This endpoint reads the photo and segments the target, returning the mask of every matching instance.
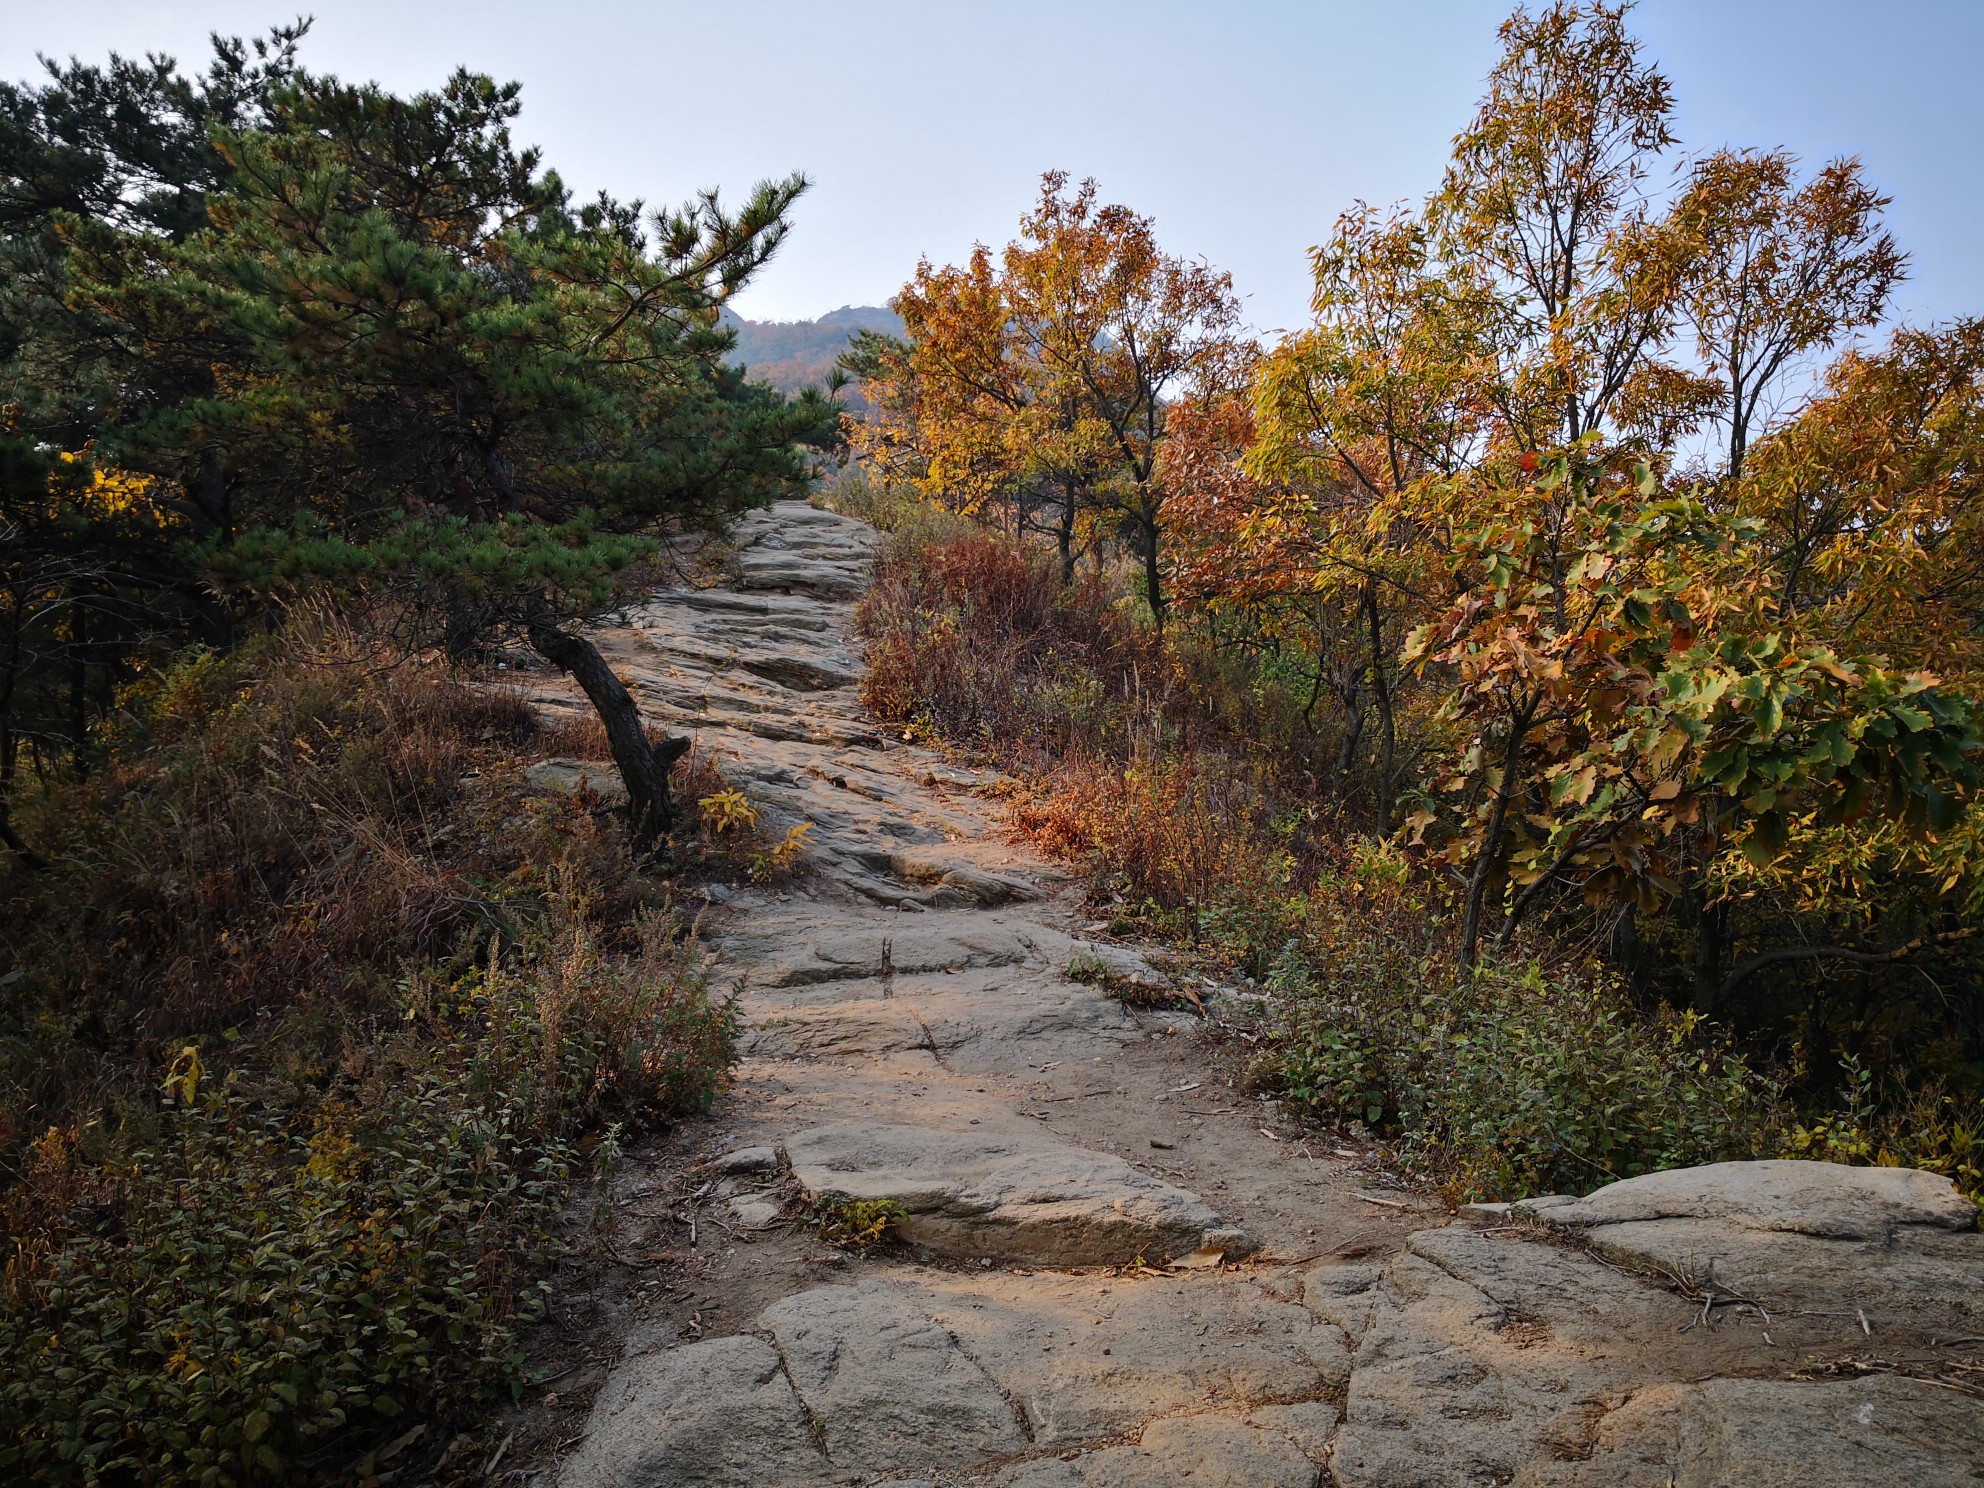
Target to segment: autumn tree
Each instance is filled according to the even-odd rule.
[[[1283,341],[1262,359],[1253,381],[1254,440],[1243,457],[1257,499],[1225,568],[1253,568],[1314,616],[1318,679],[1331,675],[1336,703],[1346,719],[1338,775],[1342,777],[1361,741],[1367,715],[1379,724],[1373,783],[1375,825],[1382,835],[1392,830],[1392,802],[1399,780],[1400,645],[1424,607],[1428,562],[1437,563],[1440,542],[1421,509],[1427,486],[1469,466],[1490,434],[1489,405],[1458,348],[1449,315],[1449,291],[1423,221],[1407,214],[1360,208],[1342,217],[1331,240],[1313,252],[1315,325]]]
[[[843,366],[860,380],[880,416],[846,420],[856,452],[880,478],[911,487],[947,509],[975,517],[1009,509],[1017,537],[1041,530],[1040,514],[1052,514],[1045,529],[1057,542],[1065,582],[1072,575],[1076,554],[1076,527],[1084,496],[1108,463],[1100,432],[1070,388],[1057,384],[1038,356],[1036,327],[1028,325],[1012,302],[1006,276],[981,244],[963,268],[920,262],[913,278],[893,303],[906,328],[901,338],[869,333],[857,337]]]
[[[1104,505],[1122,515],[1134,534],[1153,622],[1162,629],[1167,604],[1161,560],[1166,490],[1158,474],[1170,403],[1188,390],[1202,391],[1229,376],[1240,352],[1238,306],[1227,274],[1161,252],[1151,220],[1118,205],[1098,205],[1096,183],[1086,180],[1070,193],[1066,175],[1054,171],[1043,178],[1040,202],[1022,222],[1023,237],[1005,252],[1009,294],[1054,396],[1095,424],[1114,465],[1097,492]]]
[[[1977,719],[1970,703],[1926,672],[1897,672],[1883,656],[1850,656],[1775,624],[1761,524],[1717,514],[1694,496],[1660,497],[1654,473],[1565,456],[1548,463],[1519,499],[1461,529],[1461,590],[1445,613],[1414,634],[1409,655],[1442,665],[1454,681],[1445,709],[1469,727],[1439,786],[1463,800],[1447,856],[1468,868],[1461,954],[1473,960],[1493,889],[1506,885],[1508,907],[1496,940],[1504,945],[1525,915],[1560,878],[1592,898],[1656,909],[1699,890],[1707,866],[1730,847],[1761,868],[1781,857],[1796,829],[1893,820],[1916,837],[1950,829],[1979,784]],[[1696,1007],[1711,1011],[1725,983],[1720,941],[1705,939],[1696,967]],[[1574,513],[1576,559],[1564,568],[1547,530],[1558,508]],[[1556,501],[1553,488],[1568,481],[1582,488],[1572,502]]]
[[[1501,27],[1502,50],[1475,118],[1456,140],[1453,160],[1426,213],[1450,281],[1449,314],[1458,350],[1472,355],[1503,436],[1521,450],[1570,446],[1592,432],[1627,433],[1690,418],[1697,391],[1659,357],[1677,314],[1675,266],[1649,247],[1653,234],[1653,176],[1663,154],[1674,144],[1672,87],[1625,25],[1628,7],[1558,3],[1534,16],[1520,10]]]
[[[1971,317],[1934,330],[1901,329],[1881,351],[1853,350],[1828,368],[1817,396],[1752,450],[1735,493],[1738,510],[1762,523],[1769,537],[1777,614],[1837,640],[1856,635],[1915,666],[1931,667],[1975,690],[1984,690],[1984,561],[1984,322]]]
[[[1833,160],[1802,186],[1795,183],[1795,161],[1788,152],[1721,150],[1697,162],[1657,233],[1657,249],[1681,280],[1680,306],[1693,330],[1701,368],[1719,384],[1714,415],[1726,433],[1724,474],[1739,478],[1753,434],[1762,432],[1770,398],[1803,357],[1829,350],[1850,332],[1880,321],[1906,262],[1880,220],[1888,199],[1865,183],[1857,160]]]
[[[899,347],[873,337],[858,348],[850,368],[867,379],[883,416],[872,424],[850,423],[856,445],[884,470],[907,472],[925,494],[969,511],[997,499],[1017,504],[1021,526],[1030,508],[1050,509],[1064,576],[1073,573],[1077,520],[1089,509],[1118,518],[1131,533],[1154,623],[1162,627],[1166,606],[1163,560],[1165,488],[1159,465],[1170,410],[1180,395],[1228,381],[1245,354],[1230,276],[1161,251],[1151,220],[1119,205],[1100,204],[1093,180],[1072,188],[1064,172],[1044,175],[1040,199],[997,261],[981,246],[965,269],[921,266],[892,305],[906,327]]]

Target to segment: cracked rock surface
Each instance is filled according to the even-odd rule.
[[[900,1488],[1426,1488],[1910,1484],[1984,1484],[1984,1245],[1973,1208],[1933,1174],[1804,1163],[1726,1164],[1629,1180],[1589,1195],[1451,1214],[1426,1200],[1362,1187],[1355,1155],[1280,1122],[1217,1075],[1216,1055],[1193,1048],[1191,1016],[1124,1005],[1069,972],[1160,986],[1166,974],[1134,949],[1094,937],[1066,875],[1007,840],[995,778],[893,738],[860,708],[853,615],[878,538],[860,523],[790,502],[746,519],[726,583],[656,595],[595,635],[652,723],[695,736],[776,835],[812,823],[801,879],[785,892],[725,888],[707,926],[719,984],[739,987],[742,1061],[703,1165],[710,1219],[686,1236],[718,1282],[832,1196],[894,1203],[903,1247],[852,1261],[815,1254],[725,1292],[713,1285],[688,1324],[630,1330],[597,1391],[582,1433],[542,1480],[562,1488],[803,1488],[890,1483]],[[618,789],[601,761],[546,761],[531,776],[541,789]],[[575,695],[545,680],[533,700],[551,714],[578,707]]]

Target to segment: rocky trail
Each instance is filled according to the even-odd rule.
[[[550,1488],[817,1488],[888,1483],[1026,1488],[1397,1488],[1504,1485],[1953,1485],[1984,1481],[1984,1246],[1975,1208],[1930,1174],[1797,1163],[1729,1164],[1620,1183],[1587,1198],[1463,1212],[1377,1182],[1361,1155],[1235,1090],[1196,1013],[1139,1009],[1095,984],[1165,980],[1161,970],[1091,926],[1066,875],[1006,839],[996,780],[884,735],[858,705],[853,613],[876,537],[860,523],[790,502],[748,519],[724,586],[660,593],[597,636],[651,720],[692,735],[757,806],[773,836],[812,823],[799,878],[783,891],[718,889],[704,929],[747,1018],[736,1082],[712,1116],[631,1157],[614,1193],[612,1278],[589,1305],[561,1302],[557,1335],[570,1360],[541,1409],[563,1410],[556,1452],[518,1453],[510,1470]],[[861,1200],[892,1203],[901,1244],[854,1256],[826,1245],[808,1215]],[[548,785],[600,777],[604,767],[571,761],[538,767]],[[536,699],[548,711],[573,705],[547,680]]]

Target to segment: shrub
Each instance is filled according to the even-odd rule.
[[[1076,750],[1115,747],[1141,695],[1141,677],[1160,679],[1159,653],[1147,635],[1109,605],[1104,588],[1092,579],[1064,587],[1045,556],[1031,555],[982,533],[935,539],[904,532],[885,549],[857,619],[868,644],[862,701],[881,718],[915,725],[1009,763],[1039,766]]]
[[[1547,1189],[1582,1190],[1661,1167],[1784,1152],[1847,1161],[1907,1162],[1949,1174],[1967,1193],[1983,1190],[1984,1107],[1975,1096],[1930,1086],[1851,1095],[1841,1110],[1793,1113],[1791,1074],[1738,1053],[1718,1029],[1553,949],[1543,928],[1518,941],[1507,960],[1468,972],[1457,967],[1447,884],[1435,865],[1344,830],[1317,782],[1341,778],[1354,761],[1313,729],[1285,662],[1257,634],[1252,658],[1218,647],[1216,611],[1196,637],[1177,625],[1167,645],[1131,625],[1100,582],[1062,588],[1049,561],[980,532],[966,537],[903,531],[889,547],[861,619],[871,653],[867,700],[880,713],[1023,774],[1013,824],[1045,850],[1088,867],[1093,901],[1110,909],[1115,928],[1152,930],[1271,988],[1268,1043],[1249,1076],[1328,1120],[1364,1122],[1392,1140],[1404,1161],[1460,1197],[1515,1197]]]
[[[825,1242],[843,1250],[863,1252],[891,1241],[906,1212],[897,1201],[886,1199],[862,1199],[839,1193],[824,1193],[814,1205],[814,1219]]]
[[[1847,1163],[1916,1167],[1949,1177],[1957,1188],[1984,1206],[1984,1098],[1952,1094],[1938,1082],[1884,1091],[1860,1060],[1849,1056],[1842,1062],[1846,1080],[1835,1108],[1809,1114],[1791,1127],[1782,1146],[1786,1156]]]
[[[540,1266],[557,1248],[573,1181],[612,1156],[614,1130],[708,1108],[731,1062],[732,1006],[711,997],[700,947],[666,908],[667,886],[636,871],[621,837],[581,798],[525,789],[522,766],[548,742],[521,701],[424,662],[380,668],[362,634],[320,619],[224,660],[201,654],[161,669],[133,695],[98,774],[26,792],[20,816],[56,862],[45,874],[0,873],[0,1137],[8,1161],[0,1211],[11,1246],[0,1291],[0,1471],[47,1483],[254,1484],[333,1478],[405,1416],[458,1421],[488,1392],[519,1385],[516,1327],[538,1308]]]
[[[708,1110],[727,1074],[736,1022],[734,999],[718,1002],[710,996],[702,949],[670,915],[644,914],[636,927],[637,947],[630,955],[606,955],[580,904],[558,905],[559,932],[537,938],[521,958],[493,961],[452,983],[426,977],[412,983],[404,1016],[438,1046],[448,1045],[477,1082],[501,1082],[505,1099],[520,1100],[540,1127],[559,1133],[613,1123],[644,1127]]]
[[[42,1139],[3,1208],[15,1243],[0,1307],[0,1461],[49,1482],[252,1483],[327,1469],[408,1410],[445,1418],[491,1388],[521,1385],[514,1331],[540,1304],[532,1278],[557,1248],[556,1224],[587,1135],[609,1120],[648,1124],[709,1107],[729,1063],[733,1009],[708,997],[700,949],[651,916],[633,957],[604,957],[581,918],[554,934],[454,981],[415,977],[402,1012],[331,1080],[300,1084],[279,1074],[204,1083],[197,1049],[182,1052],[157,1110],[138,1108],[98,1147],[57,1131]]]
[[[1076,758],[1047,773],[1013,809],[1016,825],[1049,851],[1090,865],[1093,897],[1118,903],[1152,929],[1261,970],[1281,945],[1278,907],[1297,879],[1298,865],[1271,819],[1261,792],[1220,754],[1209,752],[1139,754],[1124,767],[1093,758]]]
[[[1510,1199],[1545,1192],[1579,1191],[1658,1169],[1750,1156],[1770,1149],[1776,1107],[1771,1086],[1685,1014],[1642,1020],[1625,997],[1597,975],[1548,974],[1536,965],[1496,966],[1438,981],[1400,979],[1389,988],[1347,987],[1337,968],[1326,974],[1293,956],[1270,983],[1278,999],[1273,1078],[1292,1100],[1337,1118],[1355,1118],[1394,1138],[1409,1164],[1441,1180],[1454,1198]]]
[[[862,465],[852,461],[830,470],[816,485],[810,500],[821,508],[862,521],[886,533],[911,531],[931,533],[958,529],[964,525],[946,511],[921,497],[914,489],[872,477]]]
[[[513,1326],[537,1305],[526,1278],[547,1254],[573,1152],[535,1131],[512,1101],[469,1099],[460,1083],[427,1073],[360,1106],[328,1098],[288,1107],[226,1087],[160,1112],[146,1138],[92,1163],[56,1133],[43,1143],[6,1207],[14,1238],[0,1318],[0,1466],[43,1484],[116,1482],[237,1484],[314,1475],[339,1465],[364,1441],[410,1410],[435,1414],[459,1389],[518,1375]],[[59,1192],[83,1205],[73,1228],[49,1201]]]

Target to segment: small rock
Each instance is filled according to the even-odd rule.
[[[1163,1150],[1174,1150],[1176,1143],[1168,1138],[1152,1137],[1149,1140],[1149,1146],[1154,1149]]]
[[[711,1160],[706,1166],[713,1172],[726,1175],[774,1172],[781,1166],[777,1149],[769,1146],[751,1146],[723,1154]]]
[[[782,1205],[764,1198],[748,1197],[732,1200],[726,1207],[737,1224],[750,1229],[766,1228],[777,1221],[782,1211]]]

